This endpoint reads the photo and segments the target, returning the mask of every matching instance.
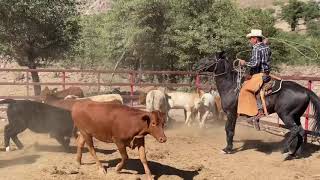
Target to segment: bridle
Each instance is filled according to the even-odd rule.
[[[213,60],[212,61],[202,68],[198,70],[201,71],[207,69],[215,65],[215,67],[213,71],[209,73],[200,73],[203,74],[210,75],[213,77],[218,77],[224,75],[228,73],[226,66],[226,64],[224,61],[225,71],[221,73],[216,73],[218,66],[219,63],[222,62],[222,58],[218,58],[212,59],[209,58],[209,60]],[[241,89],[242,82],[241,84],[241,82],[243,77],[245,73],[245,67],[242,67],[239,62],[239,59],[238,59],[234,61],[232,67],[232,71],[233,71],[237,72],[236,81],[236,86],[235,91],[237,91]]]
[[[226,68],[225,69],[225,71],[221,73],[218,73],[217,75],[216,71],[218,66],[219,61],[220,63],[222,59],[220,58],[217,59],[216,57],[210,64],[208,64],[202,68],[197,71],[203,71],[201,70],[207,69],[213,66],[214,64],[215,66],[214,70],[210,73],[207,73],[214,77],[222,76],[223,75],[227,74]],[[207,74],[205,73],[199,73],[202,74]],[[213,60],[211,59],[209,58],[209,60]],[[226,65],[224,63],[225,67],[226,67]]]

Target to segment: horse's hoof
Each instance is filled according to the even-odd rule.
[[[101,167],[103,168],[99,168],[99,170],[102,174],[106,175],[107,174],[107,170],[106,172],[105,168]]]
[[[289,152],[290,151],[286,148],[281,150],[281,154],[284,154]]]
[[[224,154],[232,154],[232,150],[228,148],[225,148],[220,151]]]
[[[296,157],[294,155],[289,152],[283,154],[284,158],[283,160],[285,161],[294,159]]]
[[[6,152],[10,152],[10,146],[9,146],[5,148]]]
[[[154,178],[150,175],[146,175],[146,179],[149,180],[154,180]]]

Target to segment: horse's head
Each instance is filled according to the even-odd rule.
[[[198,63],[195,64],[194,69],[195,70],[201,73],[202,72],[211,72],[217,75],[224,73],[227,71],[227,59],[226,55],[224,51],[216,53],[215,53],[207,57],[200,59]]]

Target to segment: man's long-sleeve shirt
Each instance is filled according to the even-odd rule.
[[[271,53],[271,52],[270,48],[266,45],[264,43],[260,42],[261,43],[258,43],[253,46],[251,58],[250,60],[246,65],[251,68],[250,71],[251,74],[254,74],[263,72],[267,73],[270,72]]]

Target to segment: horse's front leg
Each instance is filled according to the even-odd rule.
[[[227,145],[223,150],[224,153],[229,154],[232,152],[233,146],[233,140],[235,129],[236,122],[237,116],[237,114],[236,113],[232,113],[228,112],[227,115],[227,121],[225,127],[226,135]]]

